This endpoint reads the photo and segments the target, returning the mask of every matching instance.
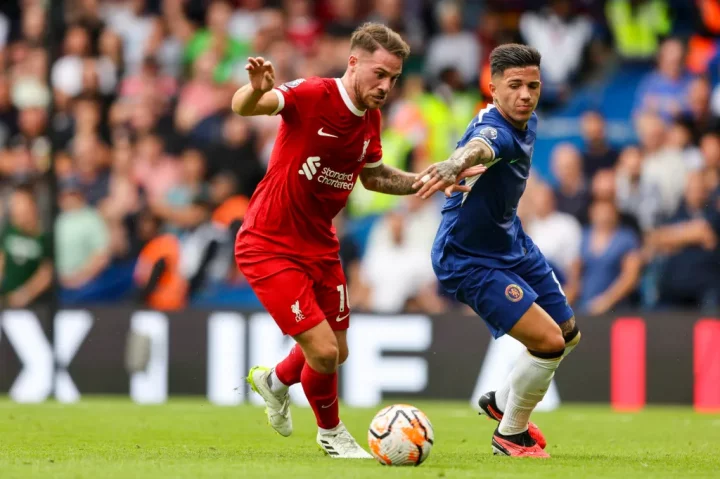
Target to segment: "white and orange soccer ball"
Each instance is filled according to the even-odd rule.
[[[432,425],[425,413],[413,406],[404,404],[396,404],[384,408],[377,413],[371,422],[368,433],[369,448],[373,456],[383,465],[399,466],[408,465],[416,466],[421,464],[428,458],[434,443],[434,433]]]

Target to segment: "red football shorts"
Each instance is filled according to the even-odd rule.
[[[345,276],[339,258],[327,259],[305,259],[280,255],[258,250],[240,242],[236,247],[236,263],[260,301],[284,334],[294,336],[311,329],[326,319],[333,330],[346,330],[349,326],[350,310]]]

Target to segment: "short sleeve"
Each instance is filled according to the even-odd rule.
[[[622,250],[621,252],[623,256],[634,251],[639,249],[640,245],[638,238],[633,231],[627,228],[622,228]]]
[[[318,85],[312,80],[306,81],[303,77],[280,85],[272,90],[277,95],[279,102],[278,107],[272,115],[280,115],[286,122],[293,122],[299,118],[298,113],[307,105],[311,104],[313,98],[317,95]]]
[[[511,136],[505,129],[483,123],[479,123],[468,130],[466,134],[467,138],[466,142],[477,140],[481,141],[487,145],[493,152],[493,160],[499,161],[503,156],[503,151],[511,151],[513,143]]]

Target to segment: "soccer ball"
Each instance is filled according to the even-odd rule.
[[[384,408],[377,413],[371,422],[368,433],[369,448],[373,456],[383,465],[401,466],[406,465],[419,465],[425,461],[429,455],[434,443],[434,433],[432,425],[426,415],[418,409],[410,405],[402,404],[396,404]]]

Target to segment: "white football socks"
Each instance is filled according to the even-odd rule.
[[[543,398],[548,389],[555,372],[563,357],[548,359],[539,358],[526,351],[518,359],[512,371],[509,379],[510,387],[506,407],[503,414],[503,418],[499,426],[499,432],[504,435],[512,435],[521,433],[527,430],[530,416],[535,407]]]
[[[495,393],[496,404],[502,413],[506,410],[508,398],[510,392],[511,384],[510,378],[512,374],[511,374],[501,387]],[[581,337],[581,333],[579,332],[570,342],[566,343],[564,352],[561,359],[563,359],[570,354],[580,341]]]
[[[269,376],[268,380],[268,384],[272,392],[276,394],[286,392],[289,388],[288,386],[281,382],[277,376],[274,367]]]

